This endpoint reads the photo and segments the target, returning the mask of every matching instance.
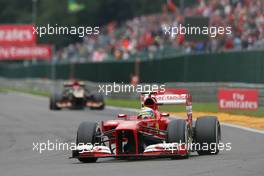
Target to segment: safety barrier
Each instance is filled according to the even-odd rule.
[[[168,82],[234,82],[257,83],[264,83],[264,51],[246,51],[242,52],[229,52],[209,54],[201,54],[183,55],[171,58],[156,59],[148,60],[143,60],[138,63],[134,61],[117,61],[97,63],[69,64],[56,64],[54,74],[52,74],[52,67],[50,64],[34,65],[27,66],[19,65],[0,66],[0,76],[8,78],[50,78],[55,74],[57,79],[65,79],[74,78],[96,82],[122,82],[126,83],[130,82],[131,77],[135,72],[135,67],[138,66],[140,78],[140,82],[150,83],[151,82],[161,83]]]

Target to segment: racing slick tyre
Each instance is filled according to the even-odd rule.
[[[62,109],[58,107],[56,103],[60,101],[61,97],[59,93],[56,92],[54,93],[50,96],[50,100],[49,104],[50,110],[59,110]]]
[[[99,142],[97,138],[96,140],[96,135],[97,135],[99,131],[98,124],[94,122],[82,122],[79,126],[78,128],[76,141],[77,147],[79,143],[80,144],[90,144],[94,145],[94,144]],[[80,162],[87,163],[96,162],[97,160],[97,158],[78,158]]]
[[[90,109],[95,110],[95,109],[99,110],[103,110],[105,106],[104,99],[103,95],[101,94],[96,94],[96,93],[92,95],[92,101],[99,103],[102,103],[102,105],[98,107],[90,107]]]
[[[167,131],[168,133],[167,138],[167,142],[170,143],[187,144],[185,147],[188,147],[188,140],[189,136],[188,133],[188,129],[186,121],[182,119],[175,119],[177,120],[172,120],[168,125]],[[189,154],[187,154],[183,156],[172,157],[172,159],[184,159],[189,157]]]
[[[219,153],[219,150],[218,145],[221,138],[221,129],[220,124],[216,116],[203,116],[203,117],[199,117],[196,121],[195,126],[195,139],[197,144],[199,144],[199,148],[197,150],[198,154],[201,155],[214,155]]]

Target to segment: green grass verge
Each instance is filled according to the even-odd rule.
[[[139,109],[140,107],[140,102],[137,100],[133,100],[115,99],[107,99],[106,102],[107,105],[122,107],[133,108]],[[219,112],[217,103],[193,103],[193,111],[202,112],[215,112],[215,113]],[[226,113],[240,115],[244,115],[258,117],[264,117],[264,107],[260,107],[257,111],[244,111],[238,110],[220,111]],[[166,112],[183,112],[185,111],[185,107],[183,106],[167,105],[161,107],[160,110]]]
[[[35,90],[31,90],[22,88],[6,87],[0,87],[0,92],[20,92],[34,95],[38,96],[42,96],[46,97],[49,96],[49,93],[47,92]]]
[[[6,93],[7,91],[8,90],[4,90],[6,89],[0,87],[0,93]]]

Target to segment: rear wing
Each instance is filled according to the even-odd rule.
[[[160,91],[156,92],[143,92],[141,96],[141,104],[145,104],[144,103],[147,98],[153,98],[156,100],[156,104],[159,105],[192,105],[192,98],[190,93],[185,89],[167,89],[163,92]]]
[[[70,87],[74,85],[74,81],[69,81],[67,82],[63,82],[63,86],[66,87]],[[78,81],[79,86],[85,86],[85,83],[81,81]]]

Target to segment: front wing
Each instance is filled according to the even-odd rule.
[[[103,102],[95,102],[90,101],[86,102],[83,106],[84,107],[94,108],[98,108],[102,106],[103,106]],[[57,102],[56,105],[60,108],[71,108],[73,107],[73,103],[70,101],[60,101],[62,102]]]
[[[108,147],[104,146],[98,146],[90,147],[82,146],[76,151],[74,156],[71,157],[74,158],[105,158],[109,157],[118,158],[138,158],[136,159],[145,158],[151,158],[158,157],[156,158],[166,157],[170,158],[171,157],[183,156],[187,156],[189,155],[189,151],[187,150],[185,146],[174,146],[177,144],[167,143],[160,143],[162,144],[157,144],[151,145],[145,148],[144,152],[139,154],[126,154],[124,153],[120,154],[112,153]]]

